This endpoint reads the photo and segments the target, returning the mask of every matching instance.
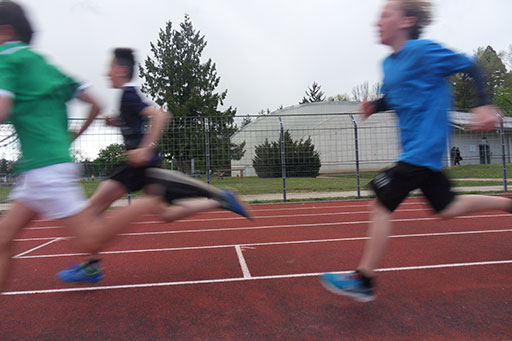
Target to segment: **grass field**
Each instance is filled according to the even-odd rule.
[[[290,178],[286,179],[286,187],[288,192],[322,192],[345,191],[353,191],[357,189],[357,182],[355,173],[341,175],[323,176],[315,178]],[[454,168],[446,169],[448,176],[454,180],[454,186],[475,186],[500,185],[503,180],[503,169],[501,165],[467,165]],[[213,176],[210,183],[219,188],[227,188],[232,189],[243,195],[252,195],[272,193],[282,193],[283,182],[281,178],[272,178],[266,179],[255,177],[225,177],[222,181]],[[101,181],[83,181],[81,183],[87,196],[91,196]],[[367,184],[376,174],[376,172],[363,172],[360,176],[360,183],[361,189],[365,189]],[[12,187],[0,187],[0,200],[5,201]],[[512,177],[512,165],[507,165],[507,172],[508,176]],[[203,177],[201,181],[207,181]]]

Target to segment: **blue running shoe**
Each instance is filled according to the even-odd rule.
[[[104,277],[103,270],[99,265],[99,260],[89,261],[77,265],[73,265],[67,269],[61,271],[56,274],[56,277],[60,280],[64,282],[73,283],[97,283],[101,281]]]
[[[360,272],[356,271],[348,274],[340,274],[326,273],[321,275],[320,279],[324,287],[335,294],[347,296],[351,297],[360,302],[369,302],[375,300],[374,287],[370,280],[364,280]]]
[[[222,198],[220,200],[221,204],[221,208],[225,209],[240,215],[248,219],[252,220],[250,212],[250,208],[237,198],[235,193],[224,189],[221,193]]]

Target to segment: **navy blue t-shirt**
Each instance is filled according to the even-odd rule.
[[[448,115],[448,111],[452,104],[451,89],[446,78],[453,74],[464,71],[473,66],[473,62],[468,57],[445,48],[438,44],[428,40],[408,40],[400,50],[385,59],[383,64],[384,78],[381,90],[385,95],[389,109],[395,110],[399,119],[402,152],[398,160],[412,164],[427,167],[436,171],[442,169],[442,159],[446,149],[447,138],[451,132]]]
[[[120,118],[122,121],[121,130],[124,140],[125,145],[127,150],[135,149],[139,146],[143,138],[145,129],[146,119],[141,113],[149,105],[142,100],[138,93],[136,87],[131,86],[124,87],[120,105]]]
[[[123,137],[125,146],[127,150],[136,149],[142,141],[145,133],[145,129],[147,118],[141,113],[150,104],[145,103],[134,86],[130,85],[126,85],[123,89],[123,93],[121,99],[120,108],[121,130]],[[157,163],[159,159],[158,153],[156,153],[152,160],[152,163]]]

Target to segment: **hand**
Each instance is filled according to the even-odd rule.
[[[375,106],[373,102],[364,100],[360,107],[360,112],[363,116],[364,121],[365,120],[375,112]]]
[[[138,167],[143,166],[149,163],[151,160],[153,156],[154,152],[153,148],[149,147],[144,147],[146,148],[139,148],[127,151],[123,155],[127,157],[127,163],[128,163],[133,166]]]
[[[71,136],[72,137],[72,141],[76,140],[79,136],[79,133],[74,131],[69,131],[69,133]]]
[[[472,110],[473,115],[471,121],[467,126],[469,130],[482,131],[489,131],[495,129],[502,123],[503,119],[503,115],[500,110],[500,109],[493,105],[486,105],[477,107]]]
[[[118,127],[122,124],[120,124],[120,119],[117,117],[110,117],[106,116],[104,119],[107,126],[111,126]]]

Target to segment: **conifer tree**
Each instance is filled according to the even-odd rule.
[[[139,67],[140,74],[144,81],[142,91],[147,94],[159,105],[173,114],[173,121],[164,135],[160,147],[164,156],[167,160],[174,159],[178,164],[178,168],[185,172],[190,172],[192,158],[196,168],[205,169],[206,161],[206,147],[205,136],[208,130],[211,159],[211,168],[230,168],[231,159],[237,160],[243,157],[245,142],[239,145],[231,144],[230,137],[238,130],[233,120],[237,110],[231,107],[222,111],[218,109],[226,98],[227,90],[216,92],[221,78],[217,75],[216,64],[210,59],[203,62],[201,56],[207,44],[204,36],[195,30],[189,16],[185,14],[185,19],[180,25],[178,30],[174,29],[171,22],[167,22],[165,28],[160,30],[158,39],[156,43],[150,43],[153,56],[146,58],[144,65]]]

